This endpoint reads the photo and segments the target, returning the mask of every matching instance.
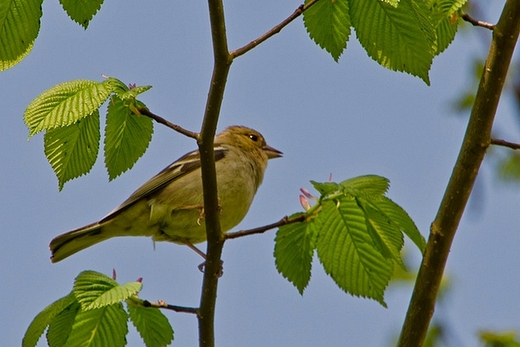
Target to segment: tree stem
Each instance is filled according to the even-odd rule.
[[[436,217],[431,226],[430,234],[422,263],[418,275],[398,345],[400,347],[417,347],[423,344],[434,309],[436,299],[446,263],[453,239],[472,189],[480,166],[490,142],[490,135],[497,107],[520,29],[520,0],[507,0],[500,18],[493,31],[493,37],[485,66],[460,152]]]
[[[208,0],[209,11],[214,57],[214,67],[207,100],[204,117],[198,142],[201,160],[205,221],[207,237],[207,256],[205,267],[198,318],[199,332],[199,347],[211,347],[215,346],[214,319],[218,280],[221,270],[221,256],[224,240],[220,226],[217,190],[217,183],[213,145],[227,78],[232,61],[228,50],[224,11],[222,0]]]

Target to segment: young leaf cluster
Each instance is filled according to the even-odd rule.
[[[303,13],[304,24],[311,39],[328,52],[336,62],[346,48],[352,29],[356,31],[357,38],[369,56],[381,65],[392,70],[406,72],[419,77],[429,84],[429,71],[434,57],[444,51],[453,40],[457,30],[461,8],[468,0],[305,0],[306,9]],[[0,70],[8,69],[23,59],[31,49],[39,31],[42,0],[12,0],[0,7]],[[80,2],[72,0],[60,0],[61,5],[70,18],[86,29],[93,17],[103,4],[103,0]]]
[[[306,219],[302,222],[289,224],[280,227],[276,234],[274,255],[278,271],[294,285],[302,295],[311,277],[311,264],[315,252],[326,272],[342,290],[350,294],[373,299],[384,305],[384,291],[394,271],[395,264],[404,268],[400,253],[404,243],[403,233],[407,235],[423,253],[426,243],[413,221],[401,207],[385,196],[390,181],[380,176],[368,175],[349,179],[339,183],[327,182],[321,183],[310,181],[321,196],[315,199],[316,203],[305,212]]]
[[[173,331],[167,319],[158,308],[144,307],[141,300],[137,298],[137,294],[142,288],[142,282],[131,282],[121,285],[114,280],[102,274],[92,271],[84,271],[76,278],[72,292],[48,306],[35,317],[28,328],[23,339],[22,347],[34,347],[46,329],[47,344],[51,347],[74,346],[110,346],[117,347],[126,345],[127,324],[129,318],[138,331],[147,347],[154,347],[165,346],[171,343],[173,339]],[[126,311],[122,303],[126,302]]]
[[[132,167],[147,149],[153,133],[153,124],[150,118],[140,116],[138,109],[146,106],[135,97],[151,88],[147,86],[130,88],[116,78],[108,78],[101,82],[89,80],[75,80],[59,84],[42,93],[29,104],[24,114],[24,119],[29,131],[29,137],[44,131],[44,152],[58,179],[60,191],[66,182],[89,172],[97,159],[100,140],[100,119],[99,108],[109,99],[106,117],[104,148],[105,165],[111,180]]]
[[[429,77],[428,73],[434,57],[446,49],[453,39],[456,33],[458,24],[458,12],[467,0],[320,0],[303,13],[304,23],[310,37],[321,47],[331,54],[336,62],[346,47],[352,27],[356,32],[357,38],[369,56],[381,65],[391,70],[407,72],[422,79],[429,85]],[[307,4],[313,0],[306,0]]]

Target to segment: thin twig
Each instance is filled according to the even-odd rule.
[[[267,32],[256,39],[252,41],[246,45],[229,53],[234,58],[242,55],[246,53],[250,50],[262,43],[271,37],[278,33],[286,26],[299,16],[305,11],[320,0],[312,0],[307,3],[300,5],[291,15],[274,27]]]
[[[225,239],[233,239],[241,237],[250,235],[263,233],[269,230],[285,225],[304,221],[307,216],[303,213],[298,215],[291,218],[287,216],[283,217],[282,219],[277,222],[263,226],[251,229],[228,233],[225,234]]]
[[[501,146],[507,147],[514,150],[520,149],[520,144],[507,141],[499,139],[495,139],[493,137],[490,142],[491,144]]]
[[[139,108],[138,110],[140,114],[148,117],[151,118],[157,122],[166,126],[186,136],[194,139],[198,139],[198,134],[196,133],[183,128],[181,126],[174,124],[163,118],[153,113],[147,109],[145,108]]]
[[[142,303],[144,307],[150,307],[161,308],[176,311],[174,312],[185,313],[198,314],[199,309],[197,308],[180,306],[167,304],[167,303],[161,300],[160,300],[156,302],[152,302],[144,299]]]
[[[490,30],[494,30],[495,26],[496,25],[483,21],[477,20],[473,18],[469,15],[465,13],[460,17],[464,20],[468,22],[474,26],[478,26],[486,28]]]

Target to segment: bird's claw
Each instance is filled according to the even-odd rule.
[[[217,275],[219,278],[223,276],[223,262],[224,261],[220,260],[220,264],[219,269],[217,273]],[[205,273],[206,263],[206,261],[205,261],[197,266],[200,272]]]

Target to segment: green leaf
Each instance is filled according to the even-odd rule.
[[[324,182],[322,183],[314,181],[311,180],[310,182],[318,192],[324,196],[338,191],[339,187],[337,183],[329,182]]]
[[[453,41],[457,32],[460,20],[457,15],[456,17],[444,17],[441,22],[437,25],[436,30],[438,41],[438,45],[435,54],[438,55],[446,50],[447,48]]]
[[[373,201],[372,202],[393,224],[397,225],[400,230],[410,238],[423,254],[426,246],[426,242],[424,238],[411,218],[405,210],[397,204],[387,197],[383,197],[382,199]]]
[[[432,22],[436,30],[437,40],[437,48],[435,54],[437,55],[443,52],[453,40],[457,31],[460,19],[457,11],[468,1],[466,0],[427,0],[424,5],[429,9]]]
[[[111,91],[113,93],[119,97],[120,98],[122,98],[122,94],[123,95],[131,89],[125,84],[125,83],[118,79],[114,77],[107,77],[105,81],[105,82],[107,86]]]
[[[437,17],[438,14],[441,14],[441,16],[446,17],[452,16],[454,14],[459,10],[466,4],[468,0],[424,0],[425,5],[429,8],[431,12],[433,17]]]
[[[80,273],[75,279],[73,292],[84,310],[88,310],[91,304],[106,292],[118,286],[117,282],[111,278],[101,273],[91,270],[87,270]]]
[[[117,96],[123,100],[131,99],[135,99],[138,95],[143,93],[147,91],[153,87],[151,86],[137,86],[131,88],[124,93]]]
[[[108,346],[115,347],[122,347],[126,345],[126,339],[125,337],[128,332],[127,322],[128,316],[121,303],[107,306],[100,308],[78,312],[70,334],[65,345],[67,347],[104,347]]]
[[[173,341],[174,333],[172,328],[167,318],[162,314],[158,308],[150,307],[144,307],[128,302],[128,310],[130,318],[132,322],[138,331],[144,342],[147,347],[162,347],[168,345]]]
[[[34,318],[29,326],[26,331],[22,341],[22,347],[35,347],[39,339],[47,327],[51,322],[56,315],[69,306],[76,300],[72,292],[70,294],[64,297],[59,299],[48,306],[43,310]]]
[[[113,304],[127,299],[132,296],[136,295],[142,288],[142,282],[129,282],[122,285],[119,285],[105,292],[92,302],[90,304],[87,309],[99,308],[104,306]]]
[[[142,282],[129,282],[118,286],[109,290],[104,293],[89,305],[88,309],[101,307],[119,302],[120,302],[136,295],[142,288]]]
[[[40,28],[40,19],[42,15],[42,0],[13,0],[9,1],[0,1],[0,71],[5,70],[15,65],[23,59],[31,50]]]
[[[100,132],[99,115],[96,109],[90,116],[85,117],[73,124],[63,127],[49,130],[45,133],[44,140],[44,152],[59,181],[59,190],[61,190],[66,182],[89,172],[94,164],[99,150]]]
[[[116,96],[113,96],[108,108],[107,115],[105,133],[105,164],[111,180],[132,167],[135,163],[145,152],[151,140],[153,131],[153,123],[151,118],[135,115],[127,106],[124,101]]]
[[[323,0],[316,3],[303,13],[304,24],[311,38],[321,47],[331,54],[336,63],[346,47],[350,32],[351,25],[350,20],[348,4],[348,0]],[[308,0],[304,2],[308,4]]]
[[[316,219],[321,223],[317,244],[318,257],[323,265],[326,273],[330,275],[340,288],[353,295],[374,299],[386,307],[384,300],[384,291],[392,275],[394,264],[392,260],[384,257],[374,245],[367,229],[366,220],[363,212],[357,205],[356,200],[340,197],[337,202],[325,201]]]
[[[63,8],[72,20],[84,27],[84,29],[87,29],[89,22],[98,11],[103,3],[103,0],[90,0],[86,1],[70,0],[59,0]]]
[[[302,295],[310,279],[311,275],[311,264],[315,247],[317,232],[315,228],[315,224],[312,220],[311,222],[304,222],[288,224],[279,228],[276,234],[274,254],[275,262],[278,272],[292,283]],[[289,218],[296,217],[297,213]]]
[[[84,271],[76,278],[74,286],[74,292],[78,300],[81,304],[83,310],[89,310],[117,303],[125,300],[135,295],[142,289],[142,282],[131,282],[121,285],[117,284],[113,279],[103,274],[92,271]]]
[[[363,212],[365,216],[367,230],[374,244],[385,258],[390,258],[404,267],[401,257],[401,250],[404,244],[404,238],[398,226],[380,210],[377,207],[374,200],[369,200],[362,198],[355,198],[356,202],[358,206]]]
[[[356,196],[362,196],[366,197],[371,196],[375,196],[375,197],[384,195],[387,191],[389,187],[389,181],[387,178],[375,175],[365,175],[348,179],[343,181],[338,184],[343,187],[345,192],[351,195]]]
[[[429,13],[423,3],[410,0],[401,0],[397,7],[378,0],[350,0],[350,16],[359,41],[370,57],[383,66],[392,70],[403,71],[419,77],[429,85],[429,78],[428,73],[431,66],[436,46],[435,30],[429,19]]]
[[[112,92],[118,97],[123,100],[130,99],[135,99],[138,95],[143,93],[152,88],[152,86],[134,86],[128,87],[125,83],[118,79],[113,77],[108,77],[105,82]]]
[[[77,300],[73,300],[75,301],[65,308],[57,315],[54,318],[49,325],[49,328],[46,335],[48,345],[52,347],[57,346],[61,346],[65,345],[71,331],[77,315],[81,308],[80,304]]]
[[[24,116],[24,120],[30,131],[29,138],[41,131],[71,125],[92,114],[106,101],[110,94],[111,90],[106,82],[99,82],[88,80],[75,80],[57,85],[41,94],[31,102],[25,111]]]

